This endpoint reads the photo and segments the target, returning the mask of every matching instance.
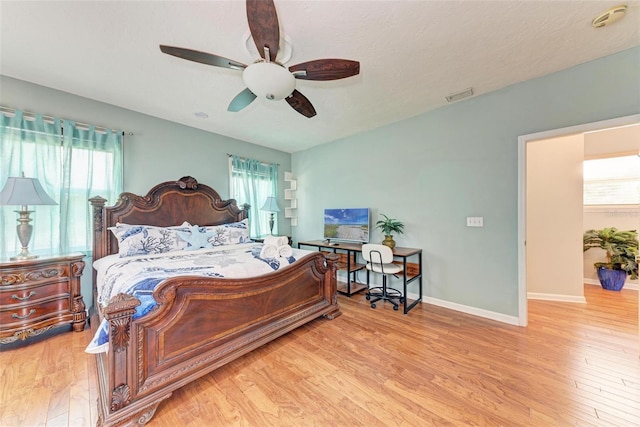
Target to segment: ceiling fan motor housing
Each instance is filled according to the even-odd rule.
[[[243,72],[243,78],[244,82],[251,92],[259,97],[263,97],[270,100],[281,100],[289,96],[295,88],[296,84],[293,74],[283,67],[273,62],[257,62],[246,67]]]

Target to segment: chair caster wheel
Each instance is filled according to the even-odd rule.
[[[399,301],[401,304],[405,302],[405,298],[403,297],[402,296],[399,300]]]
[[[376,308],[376,304],[375,303],[371,303],[371,308],[375,308],[374,309]]]
[[[366,297],[365,295],[366,300],[370,300],[371,298],[371,296],[367,294]]]
[[[394,305],[393,308],[394,311],[398,311],[399,310],[399,306],[398,305]]]

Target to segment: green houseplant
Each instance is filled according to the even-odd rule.
[[[602,248],[605,252],[606,262],[596,262],[594,265],[597,271],[600,282],[603,288],[611,290],[621,290],[628,274],[631,279],[638,279],[638,264],[636,260],[639,245],[638,240],[638,234],[636,230],[622,231],[618,230],[614,227],[610,227],[597,230],[593,229],[586,231],[583,236],[583,253],[592,248]]]
[[[404,223],[394,218],[390,218],[382,213],[381,215],[385,219],[376,221],[376,227],[380,229],[385,237],[385,238],[381,243],[393,249],[396,244],[393,238],[392,233],[401,234],[404,232]]]

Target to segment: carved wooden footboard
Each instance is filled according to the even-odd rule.
[[[151,419],[158,405],[180,387],[318,317],[334,318],[340,314],[336,296],[336,255],[316,252],[305,256],[291,265],[272,273],[254,278],[232,279],[177,277],[165,280],[153,292],[159,307],[151,313],[133,322],[132,316],[139,301],[134,297],[122,294],[115,296],[102,310],[94,310],[91,327],[96,328],[102,318],[109,320],[109,352],[97,354],[99,393],[98,405],[99,417],[98,426],[144,425]],[[104,199],[93,198],[95,226],[94,261],[118,250],[106,228],[118,222],[166,226],[186,221],[201,224],[204,217],[213,225],[245,218],[246,212],[238,210],[234,203],[220,200],[215,191],[196,182],[194,178],[184,178],[179,181],[159,184],[144,197],[126,195],[112,208],[104,208]],[[188,211],[172,205],[188,203],[193,208],[195,200],[196,209],[208,209],[190,215]]]

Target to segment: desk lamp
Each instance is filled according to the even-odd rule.
[[[269,196],[260,210],[270,212],[269,222],[270,230],[270,234],[273,235],[274,217],[274,213],[280,211],[280,210],[277,204],[276,198],[272,196]]]
[[[25,178],[23,172],[21,177],[9,177],[0,195],[0,205],[14,205],[21,206],[21,210],[14,211],[19,214],[17,230],[17,234],[22,247],[21,253],[9,259],[14,260],[24,260],[37,258],[37,255],[30,254],[28,251],[28,244],[32,235],[33,227],[29,222],[31,222],[30,213],[34,211],[29,211],[27,205],[56,205],[57,203],[47,195],[37,178]]]

